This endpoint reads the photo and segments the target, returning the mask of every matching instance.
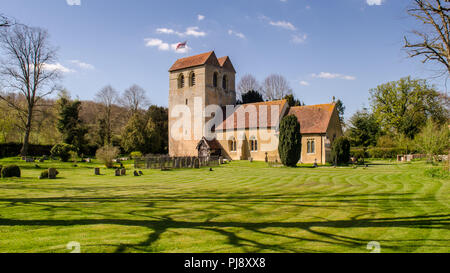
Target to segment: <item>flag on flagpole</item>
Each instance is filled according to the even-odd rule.
[[[182,43],[178,43],[176,49],[176,50],[186,48],[187,42],[188,41],[186,41]]]

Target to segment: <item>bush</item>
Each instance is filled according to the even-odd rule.
[[[280,139],[278,148],[280,156],[281,161],[285,166],[292,167],[296,167],[299,161],[301,156],[302,138],[300,132],[300,125],[296,116],[290,115],[282,119],[280,126]]]
[[[143,154],[141,152],[137,151],[130,153],[130,157],[134,159],[135,158],[142,158],[143,156]]]
[[[334,164],[340,165],[349,163],[350,159],[350,141],[345,137],[338,137],[333,144],[331,154],[333,162],[334,161],[338,160]]]
[[[20,178],[21,176],[21,172],[20,168],[16,165],[10,165],[12,166],[7,166],[3,168],[2,167],[1,173],[1,177],[4,178],[16,177]]]
[[[101,161],[107,168],[113,168],[114,166],[113,160],[117,158],[119,154],[119,150],[117,147],[109,146],[105,146],[97,150],[96,155],[97,159]]]
[[[49,178],[49,174],[48,170],[43,171],[40,175],[39,178],[40,179],[47,179]],[[56,175],[60,174],[58,173],[60,172],[56,171]]]
[[[350,157],[358,159],[367,158],[369,157],[367,153],[361,148],[352,148],[350,151]]]
[[[76,150],[76,148],[72,145],[66,144],[62,143],[64,144],[56,144],[51,150],[51,155],[54,157],[58,157],[60,158],[62,162],[68,162],[71,156],[71,152],[75,152]]]

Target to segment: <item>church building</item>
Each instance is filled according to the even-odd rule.
[[[236,72],[229,57],[217,58],[214,52],[209,52],[177,60],[169,70],[170,78],[169,103],[169,155],[173,157],[192,156],[206,156],[217,155],[232,160],[247,160],[252,159],[256,161],[279,160],[278,148],[279,126],[281,119],[287,115],[295,115],[300,123],[302,139],[302,146],[301,163],[311,163],[324,164],[331,161],[331,146],[334,140],[343,134],[335,103],[308,106],[290,107],[286,100],[273,101],[241,105],[236,105],[236,99],[235,80]]]

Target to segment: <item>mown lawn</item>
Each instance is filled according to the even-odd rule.
[[[52,181],[36,179],[40,172],[33,164],[21,163],[23,179],[0,179],[0,252],[49,252],[68,253],[66,246],[71,241],[80,242],[82,252],[94,253],[135,252],[220,252],[369,252],[366,245],[373,240],[381,243],[381,252],[450,252],[450,180],[425,177],[424,170],[431,167],[421,162],[406,164],[378,162],[365,169],[323,167],[318,169],[306,168],[269,168],[263,163],[236,162],[209,170],[144,171],[144,177],[113,177],[113,171],[101,170],[106,175],[95,177],[93,168],[96,164],[81,164],[77,169],[68,164],[48,162],[44,164],[38,163],[43,169],[55,165],[60,172],[59,179]],[[0,165],[12,164],[14,159],[2,159]],[[128,165],[130,173],[133,165]]]

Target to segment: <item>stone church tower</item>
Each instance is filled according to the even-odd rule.
[[[205,125],[209,119],[205,118],[202,113],[207,105],[216,105],[223,106],[236,104],[235,77],[236,72],[229,57],[217,58],[214,52],[210,52],[177,60],[173,66],[169,69],[170,77],[169,104],[169,156],[198,156],[197,146],[205,134]],[[189,109],[190,115],[190,126],[184,126],[183,130],[180,126],[175,126],[180,124],[183,109]],[[172,128],[181,128],[175,132]]]

